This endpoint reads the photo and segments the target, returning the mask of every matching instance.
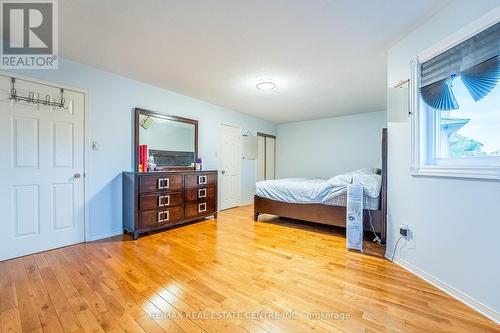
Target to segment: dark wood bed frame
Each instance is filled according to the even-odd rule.
[[[342,227],[346,226],[346,207],[318,204],[306,204],[288,203],[260,197],[254,195],[254,221],[258,221],[259,214],[270,214],[288,218]],[[387,216],[387,128],[382,129],[382,158],[381,181],[380,210],[364,210],[364,231],[372,231],[369,219],[370,215],[375,232],[379,234],[383,244],[386,242]]]

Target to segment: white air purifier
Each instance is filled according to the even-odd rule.
[[[347,189],[346,230],[346,245],[347,249],[354,249],[362,251],[363,239],[363,187],[360,185],[348,185]]]

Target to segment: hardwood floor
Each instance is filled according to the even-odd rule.
[[[346,251],[342,232],[331,228],[321,228],[317,232],[309,226],[295,227],[289,223],[252,222],[252,206],[220,212],[217,222],[211,220],[145,236],[134,242],[129,235],[55,250],[0,263],[0,298],[1,332],[205,332],[440,332],[500,332],[499,326],[396,265],[382,258]]]

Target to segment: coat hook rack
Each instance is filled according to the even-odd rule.
[[[39,104],[52,107],[56,107],[64,109],[68,109],[67,105],[65,107],[64,89],[60,88],[60,101],[58,102],[51,101],[51,95],[46,95],[45,99],[35,98],[35,92],[28,92],[28,96],[24,96],[18,95],[15,86],[15,78],[11,78],[11,89],[9,97],[9,100],[17,102],[22,101],[33,104]]]

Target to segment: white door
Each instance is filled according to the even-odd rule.
[[[0,206],[2,230],[3,234],[0,249],[0,261],[20,256],[77,243],[84,241],[84,184],[83,180],[84,162],[84,94],[65,90],[64,95],[68,109],[63,109],[23,102],[11,103],[8,98],[11,88],[11,79],[0,75]],[[14,86],[18,95],[28,96],[29,92],[34,92],[33,98],[58,100],[61,89],[17,79]]]
[[[241,152],[241,137],[240,128],[221,124],[221,130],[220,134],[221,142],[219,157],[220,161],[219,179],[220,189],[220,209],[226,209],[239,206],[240,202],[240,174]]]

